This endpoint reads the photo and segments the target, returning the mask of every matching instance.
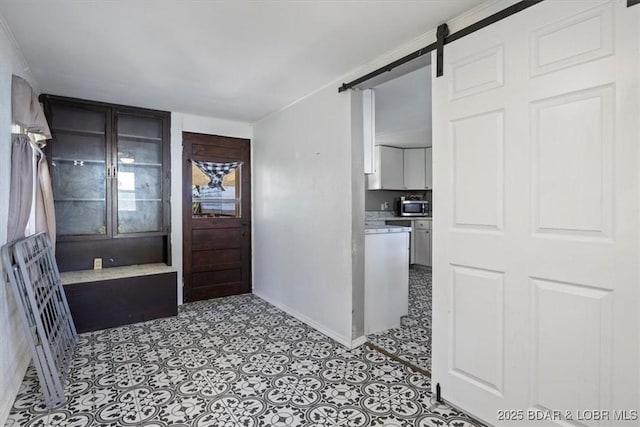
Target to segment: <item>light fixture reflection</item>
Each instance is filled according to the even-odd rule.
[[[119,153],[119,160],[123,163],[127,164],[131,164],[135,162],[135,160],[134,156],[130,153],[125,152],[123,153]]]

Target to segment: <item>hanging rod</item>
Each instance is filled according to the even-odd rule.
[[[348,83],[344,83],[339,87],[338,91],[343,92],[386,72],[390,71],[397,67],[433,51],[443,46],[479,30],[537,4],[544,0],[523,0],[487,17],[452,34],[446,35],[446,31],[441,30],[437,33],[445,35],[441,39],[388,64]],[[438,27],[444,29],[447,24],[443,24]],[[628,0],[631,1],[640,1],[640,0]]]

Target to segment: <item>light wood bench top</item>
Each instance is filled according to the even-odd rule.
[[[168,273],[177,271],[174,267],[161,263],[156,263],[152,264],[147,264],[106,268],[98,270],[86,270],[67,272],[60,273],[63,285],[88,282],[92,282],[132,277]]]

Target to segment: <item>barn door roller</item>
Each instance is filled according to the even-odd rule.
[[[443,74],[443,63],[444,49],[445,39],[449,34],[449,30],[446,23],[438,26],[436,35],[437,37],[436,45],[437,53],[436,77],[441,77]]]

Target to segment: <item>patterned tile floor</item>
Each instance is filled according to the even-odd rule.
[[[458,411],[435,402],[431,395],[429,379],[405,366],[363,346],[349,350],[253,295],[248,294],[184,305],[176,317],[136,324],[82,335],[72,366],[65,405],[49,412],[43,406],[34,368],[29,368],[8,420],[6,426],[70,426],[229,426],[446,426],[465,427],[478,425]]]
[[[377,334],[368,335],[369,341],[385,350],[418,367],[431,373],[431,330],[432,292],[431,267],[411,266],[409,273],[409,308],[408,315],[402,319],[400,328],[396,328]]]

